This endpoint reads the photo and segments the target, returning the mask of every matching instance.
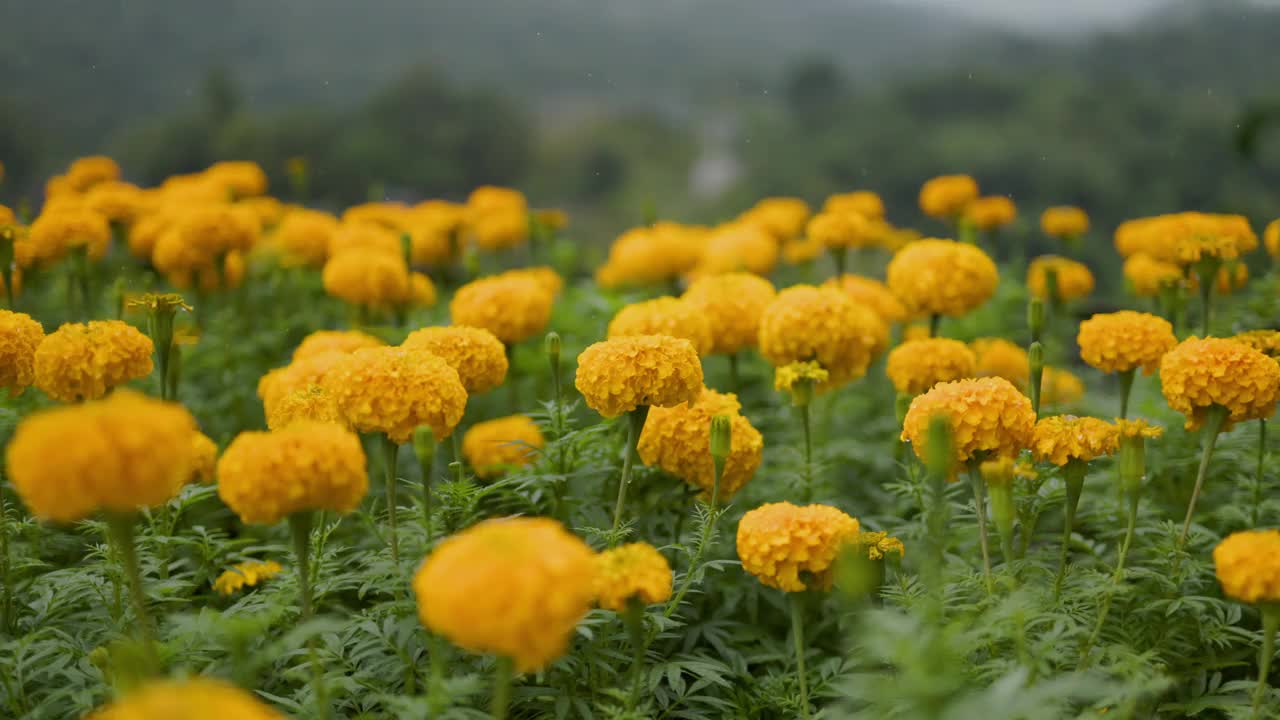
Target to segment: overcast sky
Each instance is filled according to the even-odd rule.
[[[961,11],[1016,28],[1042,30],[1077,30],[1083,27],[1098,28],[1112,27],[1125,24],[1167,3],[1180,5],[1179,0],[891,0],[898,3],[948,8]],[[1252,0],[1257,4],[1278,5],[1280,0]]]

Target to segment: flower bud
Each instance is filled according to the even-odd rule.
[[[1129,437],[1121,435],[1118,453],[1118,461],[1119,473],[1122,489],[1127,495],[1135,496],[1140,492],[1142,483],[1145,477],[1145,438],[1141,436]]]
[[[561,338],[555,331],[547,332],[544,341],[544,349],[554,370],[559,367],[561,351]]]
[[[1044,324],[1044,301],[1038,297],[1032,297],[1028,303],[1027,321],[1032,340],[1037,341],[1040,339]]]
[[[731,448],[731,440],[732,426],[730,416],[722,414],[712,417],[710,435],[710,451],[714,459],[722,461],[729,456]]]

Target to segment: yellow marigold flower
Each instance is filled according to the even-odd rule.
[[[945,175],[932,178],[924,183],[919,194],[919,207],[925,214],[935,218],[950,219],[961,215],[971,203],[979,197],[979,189],[977,183],[970,175]]]
[[[111,238],[111,231],[106,217],[92,210],[67,208],[59,210],[45,210],[30,226],[28,241],[34,249],[37,263],[44,264],[57,261],[73,249],[83,249],[91,260],[99,260],[106,254]]]
[[[98,155],[78,158],[69,167],[65,177],[70,188],[76,192],[83,193],[100,183],[118,180],[122,174],[119,165],[110,157]]]
[[[643,406],[668,407],[696,400],[703,390],[703,372],[696,350],[689,341],[668,336],[648,335],[609,339],[589,346],[578,357],[575,384],[584,397],[587,405],[605,417],[615,417]]]
[[[184,212],[174,226],[182,245],[193,249],[201,264],[209,264],[220,255],[233,251],[245,252],[252,248],[260,237],[260,227],[252,211],[229,204],[195,206]]]
[[[1002,377],[1020,389],[1028,384],[1030,376],[1030,364],[1026,349],[1004,338],[987,337],[976,339],[970,343],[970,348],[974,351],[976,359],[975,373],[981,377]]]
[[[372,253],[376,252],[400,256],[404,255],[399,231],[390,229],[384,226],[367,221],[353,222],[344,220],[332,234],[328,248],[328,255],[332,257],[350,250],[359,250]]]
[[[152,355],[155,347],[149,338],[125,322],[115,320],[65,324],[43,339],[34,355],[35,385],[51,398],[63,402],[72,402],[100,398],[113,388],[126,382],[148,376],[153,368]]]
[[[470,238],[480,250],[491,252],[510,249],[524,244],[529,238],[529,217],[526,210],[522,212],[514,209],[508,209],[497,211],[489,211],[472,217],[468,225]]]
[[[609,323],[606,337],[613,338],[642,335],[664,335],[689,340],[700,356],[710,353],[713,343],[711,326],[706,317],[694,306],[678,298],[668,296],[631,304],[622,308]]]
[[[809,221],[806,231],[809,237],[821,243],[825,248],[861,248],[873,244],[874,238],[869,231],[869,223],[861,214],[849,212],[844,213],[825,211],[816,215]]]
[[[282,572],[282,567],[277,561],[255,561],[251,560],[237,564],[220,574],[213,584],[214,590],[224,596],[229,596],[247,587],[254,587]]]
[[[995,263],[981,250],[975,246],[948,240],[924,239],[909,244],[896,254],[889,264],[887,271],[888,286],[912,314],[935,314],[955,317],[963,315],[986,302],[993,294],[998,281],[998,273]]]
[[[587,545],[554,520],[543,518],[511,518],[484,521],[441,542],[418,570],[413,583],[422,624],[472,653],[491,653],[512,659],[518,672],[538,671],[565,652],[574,629],[594,600],[596,566],[594,554]]]
[[[455,325],[423,328],[410,333],[401,346],[408,350],[423,350],[442,358],[456,370],[464,387],[469,395],[483,393],[504,383],[508,368],[505,346],[493,333],[482,328]]]
[[[29,415],[20,422],[6,450],[7,470],[14,487],[32,514],[43,519],[65,524],[86,518],[99,511],[129,513],[141,508],[158,506],[173,498],[191,477],[193,417],[179,405],[154,400],[127,390],[119,390],[104,400],[45,410]]]
[[[269,402],[264,402],[264,408],[268,429],[277,430],[300,421],[307,421],[331,423],[347,427],[347,420],[338,407],[335,398],[320,385],[312,384],[302,388],[292,390]]]
[[[778,242],[785,242],[799,235],[810,217],[810,208],[803,199],[791,197],[770,197],[761,200],[752,208],[741,215],[739,219],[759,225]]]
[[[870,220],[876,220],[883,219],[886,211],[881,197],[875,192],[862,190],[830,195],[824,203],[822,210],[826,212],[855,212]]]
[[[819,288],[807,285],[798,285],[782,290],[765,310],[760,322],[759,343],[761,354],[775,367],[811,360],[818,362],[829,374],[828,381],[820,386],[819,390],[830,390],[862,376],[873,359],[888,346],[888,327],[875,312],[856,303],[842,291],[834,288]]]
[[[917,395],[940,383],[974,376],[976,365],[976,355],[964,342],[942,338],[905,341],[890,352],[887,360],[886,373],[899,393]]]
[[[26,314],[0,309],[0,388],[7,388],[11,397],[16,397],[32,384],[35,378],[35,358],[37,349],[45,337],[41,324]],[[0,292],[4,289],[0,280]]]
[[[365,455],[359,439],[354,433],[336,424],[302,421],[271,432],[242,432],[227,447],[217,464],[218,493],[223,502],[247,524],[273,524],[296,512],[326,510],[346,513],[354,510],[365,496],[368,484]]]
[[[1117,426],[1097,418],[1066,415],[1057,415],[1040,419],[1035,425],[1031,448],[1033,457],[1038,461],[1063,466],[1073,460],[1087,462],[1104,455],[1112,454],[1118,449],[1119,434]]]
[[[1027,282],[1028,290],[1033,296],[1047,300],[1050,292],[1047,275],[1051,269],[1056,274],[1056,284],[1058,300],[1069,301],[1085,297],[1094,289],[1095,281],[1087,266],[1082,263],[1059,256],[1041,256],[1032,260],[1028,267]]]
[[[458,256],[460,249],[459,225],[457,219],[445,216],[434,211],[415,210],[408,220],[409,224],[406,230],[410,237],[410,260],[413,266],[439,267],[448,264]]]
[[[729,415],[731,424],[730,449],[720,480],[719,499],[728,500],[753,477],[762,460],[763,438],[746,417],[739,414],[741,407],[735,394],[723,394],[705,388],[696,401],[665,408],[655,407],[650,410],[637,445],[638,457],[647,465],[660,467],[665,471],[703,490],[709,497],[714,487],[714,465],[710,449],[711,420],[716,415]]]
[[[901,440],[910,441],[917,456],[923,459],[927,457],[927,440],[930,421],[936,416],[945,417],[949,423],[955,463],[962,464],[991,455],[1014,455],[1030,445],[1035,425],[1035,414],[1029,399],[1004,378],[961,379],[939,384],[913,400],[906,415]]]
[[[402,304],[409,295],[411,282],[408,268],[402,256],[383,252],[354,249],[334,255],[325,263],[322,276],[324,288],[327,294],[350,304],[375,308],[384,308]]]
[[[279,412],[279,403],[287,396],[294,392],[307,389],[309,386],[322,384],[325,377],[348,353],[333,351],[310,354],[295,361],[284,367],[271,370],[258,381],[257,394],[263,402],[266,415],[269,419]]]
[[[1130,311],[1094,314],[1080,324],[1077,339],[1082,359],[1089,365],[1107,373],[1132,371],[1140,367],[1148,376],[1157,369],[1164,354],[1178,344],[1171,323],[1153,314]]]
[[[1177,216],[1173,221],[1171,250],[1175,257],[1168,258],[1182,264],[1191,265],[1206,257],[1228,260],[1233,260],[1255,249],[1258,244],[1257,238],[1248,220],[1241,215],[1232,215],[1197,213],[1184,213]]]
[[[726,273],[720,275],[708,276],[694,280],[682,296],[684,302],[696,309],[707,321],[711,328],[711,353],[732,354],[757,345],[760,320],[765,309],[776,296],[776,290],[768,280],[749,273]]]
[[[333,215],[321,211],[305,209],[295,209],[286,214],[274,231],[273,237],[286,259],[286,264],[300,264],[316,268],[323,267],[328,256],[330,247],[339,228],[339,222]]]
[[[1005,196],[989,196],[977,198],[965,209],[965,216],[978,230],[990,231],[1009,225],[1016,219],[1017,213],[1016,206],[1010,198]]]
[[[86,208],[114,223],[130,226],[140,213],[146,209],[148,203],[146,192],[136,186],[126,182],[108,181],[95,186],[88,191],[85,200]]]
[[[500,275],[507,277],[514,277],[531,279],[537,282],[549,293],[554,297],[560,294],[564,285],[564,280],[554,269],[548,266],[534,266],[509,270]]]
[[[624,611],[629,601],[633,598],[646,605],[664,603],[671,597],[673,582],[672,571],[667,560],[658,550],[648,543],[637,542],[606,550],[595,557],[595,573],[594,592],[597,603],[600,607],[618,612]]]
[[[1158,260],[1145,253],[1139,252],[1128,256],[1123,265],[1123,274],[1135,294],[1141,297],[1153,297],[1158,296],[1162,288],[1177,285],[1184,282],[1184,274],[1178,265]]]
[[[1011,456],[1006,455],[996,457],[982,462],[979,467],[980,474],[984,482],[989,486],[1006,487],[1013,483],[1017,471],[1016,460]]]
[[[790,392],[799,382],[806,381],[812,383],[816,387],[823,386],[829,379],[829,373],[816,362],[810,361],[806,362],[796,362],[777,367],[775,371],[775,390]]]
[[[466,207],[473,212],[495,211],[506,209],[514,209],[527,210],[527,200],[523,193],[516,189],[490,185],[483,185],[474,189],[468,196]]]
[[[192,461],[191,480],[195,482],[208,483],[214,480],[218,448],[213,440],[203,433],[195,430],[190,439]]]
[[[1213,555],[1216,573],[1225,595],[1245,603],[1254,604],[1280,602],[1280,531],[1273,529],[1236,532],[1227,537],[1214,548]]]
[[[264,195],[246,198],[237,203],[239,207],[249,210],[255,216],[258,221],[260,229],[264,230],[276,227],[290,209],[279,199]]]
[[[438,298],[437,292],[433,283],[427,275],[413,271],[410,275],[410,291],[408,301],[413,307],[429,307],[434,306]]]
[[[127,242],[131,253],[136,257],[143,260],[150,261],[153,256],[155,247],[158,243],[159,239],[171,230],[180,216],[181,212],[176,206],[164,206],[136,219],[127,235]]]
[[[404,226],[409,208],[401,202],[367,202],[347,208],[343,213],[341,218],[342,224],[351,226],[364,225],[375,226],[398,233]]]
[[[447,438],[462,418],[467,400],[467,394],[456,371],[444,359],[425,351],[404,348],[389,347],[358,350],[341,358],[325,376],[322,385],[332,396],[352,427],[361,433],[376,432],[385,434],[395,443],[406,443],[418,426],[429,425],[438,441]]]
[[[469,428],[463,436],[461,448],[465,460],[475,471],[477,476],[485,479],[499,476],[510,468],[526,466],[533,463],[537,452],[545,443],[542,433],[535,422],[526,415],[520,414],[477,423]]]
[[[458,289],[450,303],[450,313],[454,324],[487,329],[506,345],[513,345],[545,330],[550,318],[554,295],[538,280],[528,277],[507,275],[483,278],[467,283]]]
[[[10,207],[0,204],[0,226],[17,224],[16,216],[14,212]]]
[[[569,216],[567,212],[562,209],[551,208],[534,210],[532,214],[535,222],[551,230],[560,230],[568,226],[569,222]]]
[[[849,299],[860,305],[864,305],[875,311],[885,323],[900,323],[906,321],[906,308],[893,292],[885,284],[874,279],[852,274],[845,274],[822,283],[822,287],[834,287],[845,292]]]
[[[220,680],[195,678],[181,681],[155,681],[88,716],[85,720],[155,720],[161,718],[182,718],[186,720],[285,720],[285,716],[260,701],[253,695]]]
[[[1249,278],[1248,266],[1241,261],[1228,261],[1221,266],[1215,276],[1214,289],[1219,295],[1227,295],[1246,286]],[[1192,274],[1191,287],[1198,287],[1198,278]]]
[[[1204,422],[1206,410],[1212,405],[1222,406],[1229,411],[1227,427],[1236,422],[1269,417],[1273,414],[1280,389],[1280,364],[1250,346],[1230,339],[1193,337],[1182,342],[1163,357],[1160,372],[1162,391],[1171,408],[1185,415],[1187,429],[1195,430]]]
[[[1163,433],[1163,427],[1153,425],[1142,419],[1124,419],[1116,418],[1115,423],[1119,438],[1144,438],[1155,439],[1161,437]]]
[[[744,569],[766,585],[788,592],[800,592],[810,589],[830,589],[832,582],[832,565],[843,546],[857,542],[860,532],[859,522],[837,508],[825,505],[796,506],[787,502],[764,504],[746,513],[739,522],[736,540],[737,552]],[[811,575],[809,585],[799,576],[802,572]]]
[[[818,239],[805,236],[791,239],[781,245],[781,255],[784,262],[791,265],[800,264],[810,262],[822,256],[826,251],[826,246]]]
[[[264,194],[268,187],[268,179],[265,172],[255,161],[222,161],[214,164],[203,172],[208,181],[221,187],[233,198],[245,198]]]
[[[1280,331],[1274,330],[1252,330],[1235,335],[1231,339],[1245,344],[1272,358],[1280,358]]]
[[[1040,218],[1041,229],[1048,236],[1061,239],[1069,239],[1078,238],[1089,231],[1089,219],[1087,213],[1078,207],[1070,206],[1058,206],[1045,209]]]
[[[293,352],[292,358],[295,362],[302,359],[327,352],[337,352],[347,354],[363,348],[380,347],[386,345],[381,339],[363,332],[350,330],[319,330],[311,333],[304,338]]]
[[[779,244],[765,229],[753,223],[736,222],[716,227],[706,238],[701,257],[690,273],[694,278],[731,272],[747,272],[759,275],[768,275],[776,266],[779,255]]]
[[[1064,369],[1045,366],[1043,372],[1041,386],[1041,401],[1043,405],[1068,405],[1079,401],[1084,395],[1086,389],[1082,380],[1074,374]]]
[[[612,244],[605,264],[597,270],[596,279],[604,287],[657,284],[680,276],[690,271],[698,262],[706,245],[708,230],[704,227],[683,225],[667,222],[659,222],[650,227],[634,228],[623,233]]]
[[[1276,219],[1267,224],[1264,230],[1263,239],[1264,245],[1267,252],[1271,257],[1280,257],[1280,219]]]
[[[872,532],[862,531],[857,538],[857,545],[866,552],[869,560],[882,560],[887,554],[896,553],[899,558],[903,556],[905,548],[900,539],[888,536],[887,532],[880,531]]]

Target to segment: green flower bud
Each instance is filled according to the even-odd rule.
[[[544,341],[544,350],[548,356],[553,367],[558,367],[561,353],[561,338],[555,331],[547,332]]]
[[[731,449],[731,441],[732,427],[730,415],[716,415],[711,419],[710,440],[710,451],[713,457],[720,460],[724,460],[729,456]]]
[[[1029,301],[1028,305],[1027,320],[1031,335],[1032,340],[1038,342],[1041,336],[1044,325],[1045,310],[1043,300],[1038,297],[1032,297]]]

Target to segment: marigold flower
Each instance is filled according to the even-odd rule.
[[[214,481],[218,448],[211,438],[199,431],[194,431],[190,438],[192,463],[190,480],[194,482],[207,483]]]
[[[819,390],[830,390],[862,376],[873,359],[888,346],[888,327],[875,312],[854,302],[843,292],[834,288],[819,288],[807,285],[798,285],[783,290],[765,310],[760,322],[759,343],[761,354],[776,367],[802,361],[817,361],[829,374],[828,381],[820,386]]]
[[[525,243],[529,236],[529,218],[527,212],[520,212],[512,209],[493,211],[472,217],[468,224],[469,236],[478,248],[484,251],[493,252],[517,247]]]
[[[713,342],[711,326],[705,316],[694,306],[678,298],[668,296],[630,304],[622,308],[609,323],[606,337],[613,338],[643,335],[664,335],[689,340],[700,356],[710,353]]]
[[[285,720],[285,716],[261,702],[253,695],[220,680],[196,678],[182,681],[155,681],[88,716],[85,720],[154,720],[160,718],[182,718],[186,720],[224,720],[230,718],[237,720]]]
[[[665,471],[703,490],[709,497],[714,487],[714,464],[710,449],[711,420],[716,415],[730,415],[730,449],[720,478],[719,499],[729,499],[753,477],[762,460],[763,438],[746,417],[739,414],[741,407],[735,394],[724,394],[704,388],[696,401],[665,408],[655,407],[650,410],[637,445],[638,457],[647,465],[660,467]]]
[[[241,199],[236,205],[251,212],[258,221],[260,230],[266,230],[276,227],[284,216],[291,209],[280,200],[270,196],[263,195]]]
[[[410,275],[410,289],[407,301],[410,306],[424,308],[434,306],[438,298],[437,291],[433,283],[427,275],[413,271]]]
[[[35,378],[35,358],[37,349],[45,337],[41,324],[26,314],[0,309],[0,388],[7,388],[11,397],[16,397],[32,384]],[[4,289],[0,282],[0,290]]]
[[[824,211],[812,217],[807,226],[806,232],[809,237],[821,243],[825,248],[863,248],[873,243],[874,238],[869,231],[869,222],[860,213]]]
[[[706,227],[682,225],[668,222],[660,222],[653,225],[629,230],[620,235],[611,246],[606,263],[596,271],[596,279],[604,287],[656,284],[684,275],[697,264],[705,248],[708,231]]]
[[[668,336],[648,335],[609,339],[589,346],[577,358],[576,387],[583,395],[587,405],[605,417],[615,417],[643,406],[668,407],[696,400],[703,390],[703,371],[696,351],[689,341]]]
[[[368,484],[365,455],[359,439],[354,433],[336,424],[307,421],[302,421],[268,432],[241,432],[227,447],[217,464],[218,493],[223,502],[247,524],[273,524],[296,512],[328,510],[344,513],[354,510],[365,496]]]
[[[1227,295],[1246,286],[1249,278],[1248,266],[1241,261],[1226,261],[1218,270],[1215,276],[1213,288],[1218,295]],[[1191,287],[1198,287],[1198,278],[1194,274],[1189,278]]]
[[[810,217],[811,210],[803,199],[791,197],[770,197],[762,199],[752,208],[741,215],[739,220],[755,223],[764,229],[778,242],[785,242],[799,235]]]
[[[785,263],[793,265],[811,262],[822,256],[826,251],[826,246],[819,240],[811,237],[801,236],[790,240],[781,245],[781,257]]]
[[[1085,395],[1085,387],[1083,382],[1078,376],[1064,369],[1046,366],[1043,370],[1041,385],[1041,401],[1043,405],[1067,405],[1078,401]]]
[[[115,181],[109,181],[97,185],[90,189],[85,198],[85,207],[113,223],[124,225],[131,225],[138,215],[146,209],[148,202],[146,192],[130,183]]]
[[[882,560],[889,554],[896,554],[900,559],[905,551],[904,545],[900,539],[888,536],[888,532],[880,531],[869,532],[864,531],[859,533],[856,543],[867,555],[869,560]]]
[[[324,266],[322,277],[326,293],[350,304],[374,308],[387,308],[404,303],[410,295],[411,283],[408,267],[401,255],[382,252],[354,249],[331,256]]]
[[[1237,422],[1269,417],[1273,414],[1280,389],[1280,364],[1250,346],[1230,339],[1193,337],[1182,342],[1163,357],[1160,372],[1162,391],[1170,407],[1187,416],[1186,427],[1190,430],[1198,429],[1204,421],[1209,407],[1216,404],[1230,411],[1226,428]]]
[[[534,463],[538,449],[544,448],[545,440],[536,423],[526,415],[518,414],[478,423],[470,427],[463,436],[461,448],[465,460],[475,471],[477,476],[484,479],[499,476],[510,468],[525,466]]]
[[[367,221],[343,221],[336,229],[331,237],[327,252],[330,258],[349,251],[359,250],[364,252],[403,256],[403,250],[399,231]]]
[[[1077,339],[1082,359],[1089,365],[1107,373],[1132,371],[1140,367],[1148,376],[1157,369],[1164,354],[1178,344],[1171,323],[1153,314],[1130,311],[1120,311],[1114,313],[1096,314],[1080,324]]]
[[[281,429],[296,422],[305,421],[332,423],[347,427],[347,420],[339,408],[333,396],[320,385],[312,384],[286,392],[270,402],[264,402],[264,410],[268,428],[272,430]]]
[[[403,229],[409,209],[405,204],[397,202],[367,202],[347,208],[342,214],[341,221],[344,225],[351,226],[365,225],[378,227],[386,230],[398,232]]]
[[[1006,339],[989,337],[976,339],[970,343],[970,348],[974,351],[976,358],[975,370],[977,375],[983,377],[1001,377],[1020,389],[1026,387],[1030,377],[1030,364],[1026,349]]]
[[[962,214],[971,202],[977,199],[979,195],[978,185],[972,177],[967,175],[944,175],[930,179],[923,184],[919,194],[919,207],[928,216],[943,219],[952,219]]]
[[[1231,534],[1215,547],[1213,553],[1216,574],[1225,595],[1245,603],[1254,604],[1280,602],[1280,531],[1274,529],[1241,531]]]
[[[883,283],[872,278],[854,274],[844,274],[835,278],[831,278],[824,282],[823,287],[834,287],[841,290],[856,303],[868,307],[878,314],[886,324],[905,322],[908,317],[907,309],[899,298]]]
[[[455,325],[423,328],[410,333],[401,346],[407,350],[422,350],[442,358],[457,372],[464,387],[469,395],[483,393],[504,383],[508,368],[508,361],[504,344],[491,332],[482,328]]]
[[[576,625],[587,612],[594,598],[595,557],[590,548],[556,521],[545,518],[489,519],[441,542],[418,570],[413,583],[422,624],[460,647],[474,653],[491,653],[512,659],[518,672],[538,671],[564,653]]]
[[[707,234],[701,256],[690,272],[693,278],[731,272],[747,272],[763,276],[769,274],[777,264],[780,246],[771,234],[755,223],[736,222],[719,226]]]
[[[406,443],[418,426],[429,425],[438,440],[447,438],[462,418],[467,400],[467,394],[456,371],[443,359],[426,351],[388,347],[363,349],[342,357],[325,376],[322,385],[332,396],[352,427],[362,433],[373,432],[384,433],[396,444]]]
[[[1175,264],[1158,260],[1147,254],[1139,252],[1128,256],[1123,265],[1123,274],[1135,294],[1140,297],[1157,297],[1163,288],[1175,286],[1185,281],[1181,267]]]
[[[903,342],[890,352],[887,360],[886,373],[899,393],[917,396],[940,382],[946,382],[975,376],[976,356],[965,343],[943,337]]]
[[[830,589],[832,582],[832,565],[842,547],[857,542],[860,532],[859,522],[837,508],[825,505],[796,506],[787,502],[764,504],[746,513],[739,522],[736,541],[738,555],[745,570],[755,576],[764,584],[788,592],[800,592],[810,589]],[[802,579],[799,573],[807,573],[810,577]]]
[[[978,198],[968,205],[965,211],[966,218],[979,230],[990,231],[1009,225],[1016,219],[1017,213],[1016,206],[1010,198],[1005,196],[989,196]]]
[[[379,338],[363,332],[351,330],[320,330],[311,333],[305,337],[294,350],[292,358],[295,362],[305,358],[329,352],[337,352],[346,354],[365,348],[381,347],[386,344]]]
[[[219,575],[213,583],[214,590],[224,596],[229,596],[247,587],[253,587],[279,574],[284,569],[277,561],[259,561],[251,560],[236,564]]]
[[[887,271],[888,286],[913,314],[935,314],[955,317],[963,315],[984,303],[992,296],[998,281],[998,273],[995,263],[980,249],[972,245],[947,240],[925,239],[911,243],[898,252],[890,262]]]
[[[1258,240],[1247,219],[1238,215],[1223,215],[1194,212],[1186,212],[1131,220],[1121,224],[1115,232],[1115,245],[1118,252],[1127,258],[1137,253],[1144,253],[1159,261],[1183,265],[1191,265],[1206,257],[1227,260],[1235,259],[1257,247]]]
[[[1254,330],[1240,333],[1232,337],[1231,339],[1245,344],[1272,358],[1280,358],[1280,331],[1274,330]]]
[[[83,249],[91,260],[99,260],[106,254],[111,238],[110,226],[103,215],[88,209],[65,208],[45,211],[31,224],[27,241],[34,249],[36,262],[40,264],[47,264],[61,259],[72,249]]]
[[[876,192],[862,190],[843,193],[833,194],[825,200],[822,210],[826,212],[855,212],[870,220],[882,219],[885,214],[884,204],[880,196]]]
[[[276,228],[272,237],[286,258],[286,264],[301,264],[316,268],[323,267],[329,255],[329,249],[339,228],[339,222],[333,215],[321,211],[306,209],[296,209],[287,213]]]
[[[816,387],[822,386],[829,380],[830,374],[816,362],[810,361],[806,362],[795,362],[775,368],[775,390],[789,392],[796,388],[797,384],[804,382],[812,383]]]
[[[263,402],[265,413],[269,419],[279,412],[279,403],[287,396],[294,392],[304,390],[313,385],[321,385],[326,375],[349,353],[333,351],[310,354],[295,361],[284,367],[271,370],[258,381],[257,394]]]
[[[268,187],[268,179],[266,174],[256,162],[248,161],[220,161],[207,168],[203,174],[208,181],[223,188],[232,198],[246,198],[265,194]]]
[[[1070,206],[1057,206],[1044,209],[1040,219],[1041,229],[1048,236],[1061,239],[1070,239],[1077,238],[1085,234],[1089,228],[1089,219],[1087,213],[1078,207]]]
[[[950,427],[954,459],[958,465],[993,455],[1014,455],[1029,445],[1034,432],[1035,416],[1030,400],[1004,378],[980,378],[941,383],[913,400],[906,415],[901,439],[910,442],[917,456],[923,459],[927,457],[927,441],[930,423],[934,417],[945,417]]]
[[[629,601],[633,598],[646,605],[664,603],[671,597],[673,582],[672,571],[667,560],[658,550],[648,543],[637,542],[606,550],[595,557],[595,573],[594,592],[597,603],[600,607],[618,612],[624,611]]]
[[[192,434],[195,430],[194,418],[180,405],[154,400],[127,390],[119,390],[104,400],[40,411],[26,417],[19,423],[6,451],[7,471],[16,491],[35,517],[64,524],[84,519],[99,511],[129,513],[141,508],[158,506],[173,498],[192,476]]]
[[[1034,296],[1045,300],[1049,299],[1048,271],[1052,270],[1056,275],[1057,300],[1070,301],[1087,296],[1094,288],[1095,282],[1092,274],[1086,265],[1063,257],[1050,255],[1038,257],[1032,260],[1028,267],[1027,282],[1028,291]]]
[[[72,402],[100,398],[112,388],[134,379],[145,377],[152,371],[154,346],[151,339],[126,323],[116,320],[64,324],[42,340],[34,355],[35,385],[48,396],[61,402]]]
[[[1263,238],[1264,247],[1269,255],[1274,258],[1280,256],[1280,219],[1276,219],[1268,223],[1264,229]]]
[[[1163,427],[1153,425],[1142,419],[1126,419],[1116,418],[1115,423],[1118,435],[1121,439],[1132,438],[1142,438],[1155,439],[1161,437],[1163,433]]]
[[[1057,415],[1040,419],[1035,426],[1031,445],[1032,455],[1038,461],[1063,466],[1072,460],[1087,462],[1104,455],[1112,454],[1118,449],[1119,434],[1117,426],[1097,418],[1066,415]]]
[[[776,296],[776,290],[768,280],[749,273],[726,273],[720,275],[706,276],[693,281],[682,296],[683,301],[697,310],[707,321],[711,328],[711,353],[731,354],[757,345],[760,320],[765,309]]]
[[[506,345],[515,344],[543,331],[549,323],[554,296],[540,281],[529,277],[501,275],[475,280],[459,288],[450,303],[450,312],[454,324],[487,329]]]
[[[121,177],[121,170],[118,164],[110,157],[99,155],[80,157],[71,163],[65,176],[70,188],[76,192],[83,193],[100,183],[117,180]]]

